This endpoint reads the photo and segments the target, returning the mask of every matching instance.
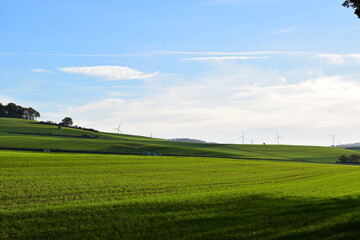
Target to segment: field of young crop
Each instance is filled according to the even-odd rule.
[[[183,157],[158,157],[55,153],[39,153],[0,151],[0,239],[250,239],[360,239],[360,167],[329,164],[299,163],[295,162]]]

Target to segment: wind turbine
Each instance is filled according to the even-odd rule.
[[[281,136],[280,137],[277,131],[276,141],[277,139],[277,143],[279,146],[280,142],[280,138],[284,138]]]
[[[336,138],[337,134],[330,134],[330,135],[332,138],[332,146],[335,146],[335,136]]]
[[[119,125],[116,129],[115,127],[114,130],[117,130],[117,134],[121,133],[120,129],[121,125],[121,121]]]
[[[239,138],[242,139],[242,144],[244,144],[246,138],[244,134],[244,130],[243,133],[241,137]]]

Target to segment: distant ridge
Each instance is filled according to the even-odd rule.
[[[208,143],[208,142],[201,140],[197,139],[185,138],[175,138],[171,139],[165,139],[168,141],[180,142],[193,143]]]
[[[357,143],[342,144],[337,145],[334,147],[349,149],[356,148],[360,148],[360,142],[355,142]]]

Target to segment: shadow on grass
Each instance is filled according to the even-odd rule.
[[[129,205],[117,205],[93,207],[77,207],[37,212],[2,214],[0,224],[0,239],[7,239],[210,239],[271,239],[275,240],[290,239],[300,240],[307,239],[360,239],[360,200],[355,198],[329,199],[275,198],[263,195],[254,195],[245,197],[233,197],[211,198],[199,200],[188,200],[169,202],[144,203]]]

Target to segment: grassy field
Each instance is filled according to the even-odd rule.
[[[64,127],[58,130],[57,126],[38,124],[38,122],[19,119],[0,118],[0,149],[18,149],[42,151],[45,149],[49,149],[53,151],[78,152],[106,153],[129,154],[141,155],[145,152],[153,152],[169,156],[173,155],[180,156],[196,156],[219,157],[258,159],[266,159],[289,160],[321,162],[336,162],[341,155],[348,155],[358,152],[336,148],[305,146],[265,145],[208,144],[184,143],[174,142],[139,136],[126,135],[124,134],[98,133]]]
[[[360,168],[356,166],[275,161],[247,160],[216,158],[122,156],[114,155],[0,151],[0,239],[225,239],[360,239]]]

